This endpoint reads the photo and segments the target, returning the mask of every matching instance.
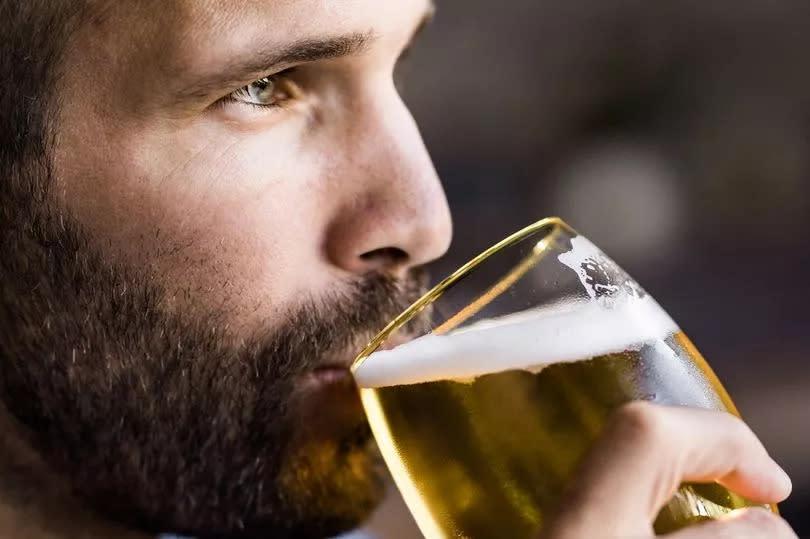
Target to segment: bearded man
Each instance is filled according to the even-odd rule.
[[[0,538],[143,538],[170,531],[203,538],[326,537],[363,523],[382,497],[385,474],[347,369],[352,356],[377,330],[424,291],[424,265],[444,253],[450,241],[451,222],[444,194],[416,127],[391,80],[397,60],[434,10],[427,0],[131,0],[0,0],[3,47],[0,63],[0,403]],[[726,415],[637,404],[623,408],[585,465],[568,503],[545,533],[553,537],[651,537],[654,513],[682,480],[716,480],[759,502],[775,502],[788,495],[789,481],[741,422]],[[795,537],[785,523],[765,511],[749,510],[681,533],[678,537]],[[616,477],[634,474],[633,488],[615,493]]]

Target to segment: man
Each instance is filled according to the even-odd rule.
[[[358,526],[380,501],[384,473],[346,368],[353,354],[383,324],[419,295],[426,281],[420,267],[444,252],[450,240],[450,217],[441,188],[413,121],[391,82],[396,61],[433,10],[426,0],[267,0],[81,0],[0,0],[0,23],[3,27],[1,113],[0,395],[3,436],[0,446],[0,536],[25,538],[146,537],[165,532],[221,538],[324,537]],[[564,508],[545,532],[548,537],[651,537],[653,515],[682,480],[719,481],[759,503],[776,502],[789,494],[789,481],[742,423],[725,415],[634,404],[621,411],[585,464]],[[781,519],[759,509],[682,532],[677,538],[794,536]]]

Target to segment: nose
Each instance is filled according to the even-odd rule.
[[[424,264],[444,254],[450,243],[452,232],[451,218],[445,195],[434,167],[412,116],[392,87],[388,94],[365,97],[352,108],[350,126],[345,128],[341,154],[346,157],[342,165],[340,199],[326,233],[326,253],[331,263],[345,271],[360,274],[376,271],[401,276],[411,267]]]

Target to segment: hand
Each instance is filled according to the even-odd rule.
[[[623,407],[618,411],[582,465],[559,509],[543,531],[542,539],[646,539],[656,537],[652,524],[657,514],[683,482],[717,482],[751,501],[764,504],[782,501],[790,494],[791,483],[784,471],[771,459],[758,439],[740,419],[726,413],[678,407],[665,407],[642,402],[634,402]],[[796,535],[784,520],[762,508],[749,508],[735,511],[720,519],[692,526],[664,537],[668,539],[796,539]]]

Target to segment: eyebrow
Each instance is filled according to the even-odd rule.
[[[306,39],[287,45],[280,49],[274,49],[251,54],[251,59],[243,61],[235,60],[228,63],[229,69],[225,72],[200,79],[184,89],[176,96],[178,101],[183,101],[196,98],[204,98],[214,93],[243,83],[248,79],[262,73],[271,73],[281,67],[361,54],[366,50],[375,37],[372,32],[356,33],[324,39]]]
[[[196,99],[206,98],[217,92],[224,91],[245,83],[249,79],[263,73],[269,74],[284,66],[307,63],[356,55],[365,52],[376,37],[372,31],[362,33],[355,33],[324,39],[305,39],[286,46],[280,50],[274,49],[252,54],[250,60],[243,61],[235,60],[229,63],[230,67],[228,71],[200,79],[188,86],[175,96],[177,102],[185,102]],[[433,0],[429,0],[425,13],[409,40],[408,46],[419,36],[435,17],[436,7]]]

